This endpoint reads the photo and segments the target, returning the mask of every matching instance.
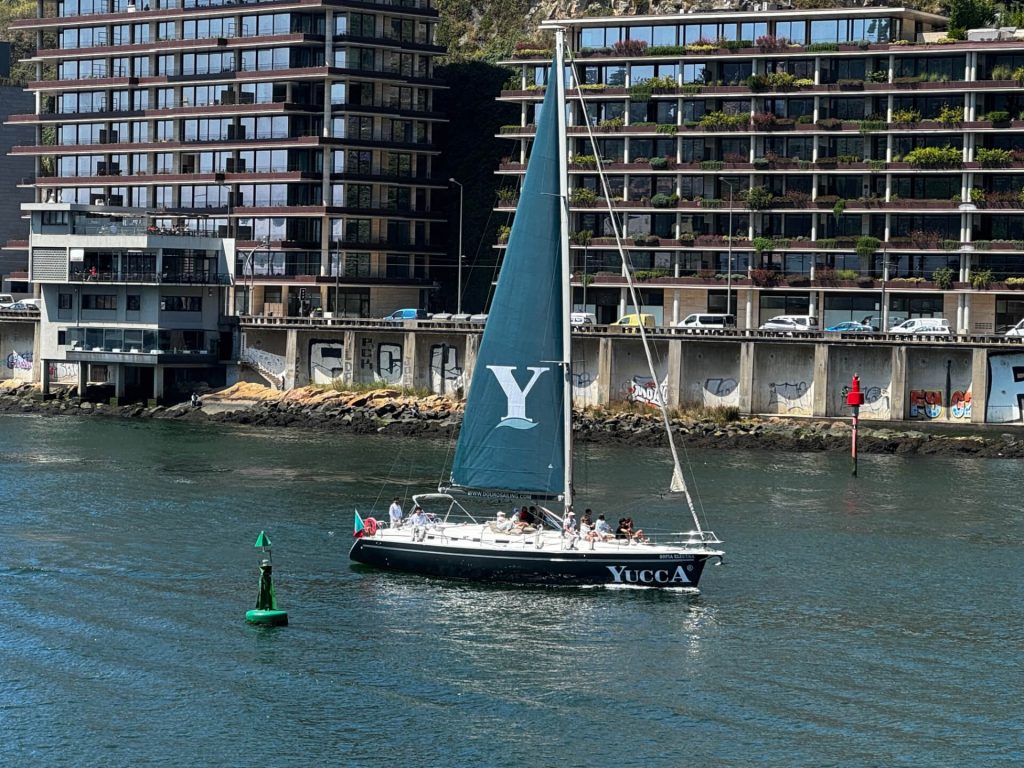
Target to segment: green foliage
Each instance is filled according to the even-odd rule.
[[[833,206],[833,215],[837,220],[842,216],[845,210],[846,204],[846,200],[842,198],[838,198],[835,202]]]
[[[679,202],[679,196],[675,193],[670,194],[658,193],[651,197],[650,203],[652,207],[661,208],[673,207]]]
[[[902,109],[900,110],[894,110],[892,116],[892,122],[895,124],[913,124],[919,122],[921,119],[921,114],[918,110],[912,109]]]
[[[949,37],[956,39],[964,39],[957,36],[953,32],[985,27],[994,22],[996,18],[996,10],[991,0],[950,0],[948,13],[949,23]]]
[[[998,111],[993,111],[986,114],[983,119],[990,121],[993,123],[1004,123],[1010,121],[1010,115],[1008,111],[996,110]]]
[[[856,280],[860,275],[858,271],[853,269],[840,269],[835,271],[835,275],[836,279],[849,281],[852,280]]]
[[[993,273],[991,269],[986,269],[982,270],[972,270],[970,274],[970,285],[976,290],[983,290],[988,288],[993,282]]]
[[[11,61],[13,62],[11,70],[11,80],[17,83],[24,83],[35,79],[35,64],[21,63],[19,60],[31,57],[36,51],[34,32],[14,31],[9,29],[10,22],[17,20],[36,17],[36,4],[34,0],[1,0],[0,5],[0,40],[11,42]],[[57,48],[56,43],[47,37],[44,41],[44,47]],[[52,36],[52,31],[43,35]]]
[[[872,236],[861,236],[856,240],[855,250],[859,257],[869,257],[877,251],[880,245],[880,240]]]
[[[764,210],[771,207],[774,201],[774,195],[766,187],[760,186],[755,186],[748,189],[744,196],[744,202],[750,210]]]
[[[970,202],[980,207],[984,205],[986,201],[986,195],[984,190],[980,188],[974,187],[970,189]]]
[[[947,104],[943,104],[937,119],[940,124],[947,125],[954,125],[963,122],[964,116],[964,108],[961,106],[951,107]]]
[[[677,86],[677,82],[674,77],[666,75],[647,79],[632,85],[629,90],[630,99],[635,102],[642,102],[649,101],[652,95],[655,90],[674,90]]]
[[[594,233],[590,230],[582,230],[571,234],[570,238],[575,245],[587,246],[591,241]]]
[[[585,155],[577,154],[572,156],[571,161],[570,159],[571,164],[584,168],[591,169],[596,168],[597,162],[595,155]]]
[[[838,51],[838,44],[831,42],[820,42],[818,43],[812,43],[805,46],[805,50],[808,52],[817,52]]]
[[[649,159],[649,164],[652,170],[657,170],[666,169],[668,166],[668,159],[665,157],[653,157]]]
[[[502,225],[497,228],[496,235],[496,239],[498,243],[505,243],[508,239],[511,231],[511,227],[507,225]]]
[[[949,290],[953,285],[955,274],[953,269],[947,266],[936,268],[932,275],[932,280],[941,290]]]
[[[757,253],[771,252],[775,246],[775,242],[773,239],[765,237],[755,237],[752,241],[752,246]]]
[[[676,125],[672,124],[663,124],[659,123],[655,129],[657,133],[661,134],[674,135],[677,129]]]
[[[570,201],[571,205],[585,207],[593,207],[596,203],[597,199],[597,195],[594,191],[584,187],[577,187],[570,192]]]
[[[925,168],[935,168],[960,167],[962,163],[962,154],[960,149],[948,146],[946,147],[919,147],[908,152],[904,159],[914,167]]]
[[[733,130],[745,126],[749,124],[750,117],[748,113],[730,114],[721,111],[705,113],[701,118],[698,124],[702,129],[710,131],[717,130]]]

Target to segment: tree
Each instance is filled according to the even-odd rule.
[[[948,16],[949,16],[949,37],[956,39],[965,39],[967,29],[986,27],[996,20],[996,11],[992,0],[950,0]]]
[[[25,82],[33,77],[35,71],[33,65],[16,63],[35,54],[34,33],[10,30],[10,23],[16,20],[34,17],[36,8],[34,0],[4,0],[0,5],[0,40],[10,42],[12,62],[11,79],[18,82]]]

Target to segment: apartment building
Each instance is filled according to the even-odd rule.
[[[35,202],[77,206],[125,207],[152,212],[152,225],[161,231],[214,234],[236,240],[230,307],[239,314],[303,315],[315,311],[355,317],[381,316],[401,306],[428,307],[445,259],[443,207],[437,203],[449,183],[434,178],[434,130],[443,117],[435,111],[434,57],[444,51],[432,42],[437,15],[427,0],[383,0],[348,4],[334,0],[39,0],[37,17],[13,25],[37,34],[36,80],[27,87],[35,95],[35,114],[12,117],[12,121],[35,126],[35,144],[14,148],[14,154],[35,158]]]
[[[817,314],[823,327],[846,320],[866,320],[883,329],[907,317],[947,317],[960,332],[995,333],[1024,317],[1024,215],[1024,91],[1024,30],[971,30],[964,41],[946,37],[946,18],[910,8],[867,3],[853,7],[801,10],[765,5],[749,10],[701,11],[674,15],[579,18],[544,23],[537,40],[522,44],[510,64],[516,72],[500,98],[521,105],[521,123],[503,127],[502,135],[516,142],[500,167],[499,210],[513,207],[550,61],[544,29],[565,25],[579,85],[568,92],[571,207],[576,308],[609,323],[627,311],[625,282],[615,237],[622,236],[645,311],[667,326],[694,312],[735,312],[741,327],[753,327],[780,314]],[[596,171],[598,160],[605,171],[606,189]],[[596,148],[591,142],[585,118],[591,122]]]

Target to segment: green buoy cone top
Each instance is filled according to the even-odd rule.
[[[272,546],[269,538],[262,529],[254,545],[255,548],[269,548]]]

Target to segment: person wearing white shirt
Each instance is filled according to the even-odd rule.
[[[595,524],[595,532],[600,540],[606,541],[614,536],[608,523],[605,519],[605,515],[599,515]]]
[[[399,497],[394,497],[393,501],[389,508],[389,512],[390,524],[392,528],[397,528],[402,526],[403,511],[401,506]]]

